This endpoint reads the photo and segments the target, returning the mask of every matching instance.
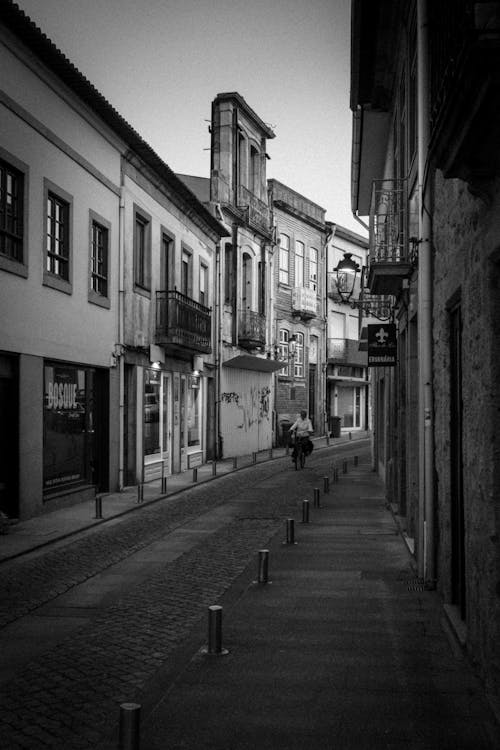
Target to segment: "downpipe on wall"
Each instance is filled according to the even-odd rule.
[[[428,166],[429,141],[428,72],[428,31],[427,0],[417,0],[417,21],[418,73],[417,80],[418,144],[419,232],[418,279],[418,323],[419,385],[419,536],[417,550],[418,574],[431,586],[435,586],[434,511],[434,487],[433,482],[434,464],[432,344],[432,254],[431,235],[432,231]]]

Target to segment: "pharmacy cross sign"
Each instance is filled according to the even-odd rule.
[[[395,366],[397,359],[397,345],[396,326],[393,322],[386,324],[376,324],[367,326],[368,332],[368,366],[377,367],[388,367]]]

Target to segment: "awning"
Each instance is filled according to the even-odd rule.
[[[251,355],[238,355],[222,363],[223,367],[243,369],[264,372],[274,372],[282,369],[287,363]]]

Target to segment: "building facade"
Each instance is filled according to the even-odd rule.
[[[124,227],[121,326],[121,367],[123,382],[123,482],[127,485],[142,483],[196,466],[216,456],[216,426],[214,406],[216,389],[214,305],[216,256],[224,229],[176,176],[152,155],[141,159],[134,151],[125,155],[122,162],[123,223]]]
[[[0,65],[2,72],[0,111],[0,334],[0,442],[2,453],[0,484],[0,508],[7,516],[24,518],[93,496],[96,488],[104,491],[116,486],[119,438],[117,413],[119,382],[114,356],[117,333],[120,166],[120,138],[111,139],[109,129],[82,95],[86,85],[81,78],[68,85],[73,68],[21,12],[7,5],[3,9],[0,30]]]
[[[327,330],[326,335],[326,415],[328,428],[331,433],[338,435],[344,432],[367,430],[371,422],[368,369],[366,347],[360,347],[364,327],[372,321],[368,317],[369,309],[359,304],[363,286],[364,272],[367,263],[368,243],[362,236],[336,224],[327,221],[327,236],[325,260]],[[346,256],[358,266],[353,288],[342,296],[339,291],[339,285],[342,291],[342,274],[336,270]]]
[[[377,368],[375,392],[375,444],[377,469],[386,477],[389,497],[402,515],[422,580],[439,591],[446,620],[478,669],[495,709],[499,707],[500,677],[500,518],[498,496],[500,485],[500,452],[498,448],[500,384],[498,347],[500,270],[499,180],[500,162],[496,105],[499,91],[500,43],[499,2],[373,2],[353,1],[351,100],[353,115],[353,211],[370,220],[370,256],[368,284],[372,294],[393,296],[398,333],[398,360],[396,368]]]
[[[277,245],[273,257],[272,315],[273,328],[271,341],[274,349],[274,358],[283,360],[283,367],[275,375],[275,435],[277,444],[285,442],[287,430],[303,409],[307,411],[317,435],[325,434],[325,321],[324,294],[325,210],[308,199],[273,178],[268,183]]]
[[[25,518],[151,478],[162,471],[167,475],[216,455],[215,382],[215,327],[216,259],[225,228],[85,78],[14,3],[5,2],[0,29],[2,80],[0,107],[0,407],[2,411],[0,442],[4,455],[0,471],[0,510],[9,517]]]

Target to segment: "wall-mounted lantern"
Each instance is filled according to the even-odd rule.
[[[343,302],[349,302],[354,290],[357,275],[360,270],[359,266],[352,258],[352,253],[345,253],[343,258],[334,270],[336,273],[336,284],[338,292]]]

